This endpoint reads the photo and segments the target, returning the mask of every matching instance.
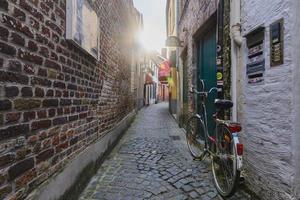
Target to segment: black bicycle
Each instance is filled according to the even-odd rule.
[[[188,147],[193,157],[197,159],[202,160],[208,156],[211,158],[212,164],[212,169],[213,177],[216,188],[221,196],[226,197],[232,196],[235,192],[239,184],[240,174],[242,167],[243,144],[239,142],[238,132],[242,131],[239,123],[223,120],[221,118],[221,111],[232,108],[233,104],[232,101],[216,99],[214,103],[217,110],[217,113],[212,116],[215,120],[216,124],[215,130],[215,134],[209,134],[207,122],[207,116],[206,105],[205,105],[207,98],[213,91],[218,90],[217,88],[212,88],[207,92],[204,91],[204,81],[201,79],[201,91],[198,91],[192,87],[191,93],[201,96],[200,97],[201,112],[196,114],[189,118],[187,125],[187,132],[186,134]]]

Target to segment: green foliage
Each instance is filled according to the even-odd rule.
[[[230,27],[230,0],[225,0],[224,3],[224,19],[223,38],[223,67],[224,73],[223,71],[224,79],[224,98],[227,99],[231,99],[231,46]],[[226,111],[225,115],[228,119],[230,115],[230,111]]]
[[[231,99],[231,93],[230,95],[231,85],[231,47],[230,28],[230,0],[225,0],[224,3],[224,27],[223,32],[224,30],[223,37],[223,56],[224,76],[224,95],[226,99]]]

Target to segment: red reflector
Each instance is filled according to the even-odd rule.
[[[239,156],[243,155],[243,144],[239,143],[237,145],[237,153]]]
[[[231,124],[227,127],[229,127],[229,129],[231,132],[232,133],[240,132],[242,129],[242,127],[238,124]]]

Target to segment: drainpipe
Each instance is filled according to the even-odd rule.
[[[239,53],[242,42],[241,30],[240,17],[241,1],[239,0],[231,0],[230,3],[231,14],[230,18],[231,32],[231,44],[232,48],[231,53],[232,62],[231,77],[231,86],[232,100],[234,104],[232,111],[232,120],[237,121],[237,93],[237,89],[238,75],[237,77],[238,66],[240,62],[239,59]]]

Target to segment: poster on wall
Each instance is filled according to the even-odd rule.
[[[90,4],[88,0],[67,0],[67,12],[66,14],[67,18],[66,27],[66,39],[70,41],[76,45],[80,47],[95,58],[95,59],[99,60],[99,19],[96,13]]]

